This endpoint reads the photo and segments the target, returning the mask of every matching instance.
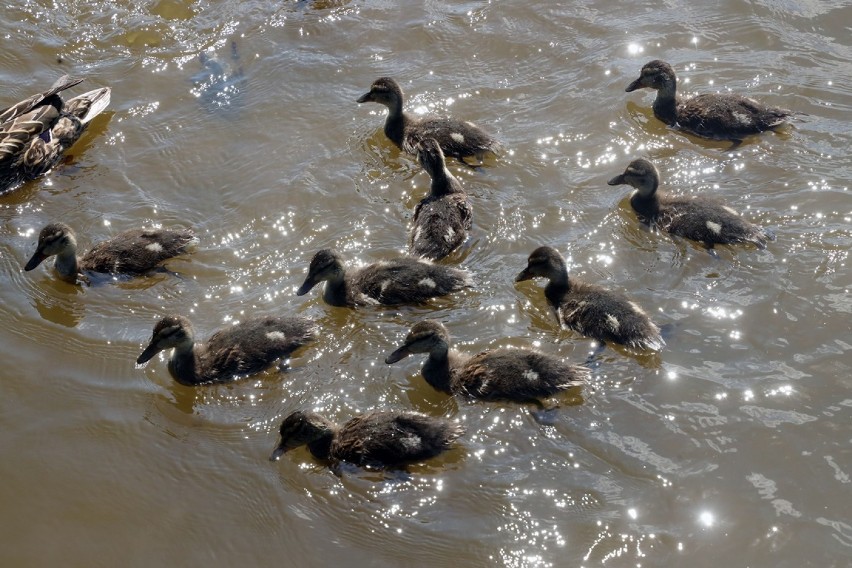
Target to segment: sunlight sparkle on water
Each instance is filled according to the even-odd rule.
[[[714,515],[711,512],[707,511],[702,511],[699,516],[699,521],[707,527],[712,527],[715,521]]]
[[[636,55],[640,54],[644,52],[644,47],[640,45],[635,43],[632,43],[628,45],[628,53],[631,55]]]

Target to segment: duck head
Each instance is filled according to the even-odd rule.
[[[43,261],[51,256],[67,254],[75,254],[77,246],[76,237],[74,231],[68,226],[63,223],[52,223],[44,227],[40,233],[36,250],[23,269],[28,272],[40,265]]]
[[[424,320],[414,325],[404,340],[403,344],[385,359],[386,364],[392,364],[401,360],[411,354],[420,353],[431,353],[435,351],[447,351],[450,339],[448,331],[443,324],[435,320]]]
[[[444,154],[440,147],[439,143],[433,138],[426,138],[420,142],[417,148],[417,158],[421,165],[431,178],[440,177],[441,174],[445,173],[446,167]]]
[[[152,337],[149,344],[139,356],[136,362],[140,366],[148,361],[161,351],[172,348],[187,348],[191,349],[194,342],[194,330],[189,320],[181,316],[166,316],[159,321],[154,327]]]
[[[270,461],[277,461],[286,451],[332,436],[334,431],[334,425],[328,419],[314,412],[307,412],[299,410],[294,412],[285,418],[280,427],[280,433],[281,441],[270,456]]]
[[[561,254],[553,248],[548,246],[543,246],[534,250],[528,258],[528,264],[526,268],[519,273],[515,279],[515,283],[531,279],[537,277],[543,277],[555,280],[567,273],[565,262]]]
[[[636,188],[642,197],[648,197],[654,194],[658,187],[659,183],[659,172],[652,162],[643,158],[632,160],[623,173],[610,179],[607,183],[612,186],[625,184]]]
[[[653,60],[643,66],[639,78],[635,80],[626,87],[625,92],[631,92],[641,88],[651,88],[656,90],[673,91],[676,85],[676,77],[675,72],[671,65],[661,60]]]
[[[308,274],[304,282],[296,292],[298,296],[304,295],[321,282],[331,280],[341,280],[344,276],[345,271],[342,257],[335,251],[328,249],[324,249],[317,252],[312,259],[309,268]]]
[[[373,102],[392,108],[396,106],[401,106],[403,95],[402,89],[394,79],[387,77],[381,77],[373,82],[371,86],[370,91],[356,99],[358,103]]]

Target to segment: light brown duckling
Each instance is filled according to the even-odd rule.
[[[627,93],[642,88],[650,88],[658,91],[653,106],[654,115],[669,126],[676,126],[702,137],[740,142],[744,137],[779,127],[794,113],[788,110],[765,105],[753,99],[736,94],[714,93],[703,94],[687,99],[677,98],[677,80],[675,72],[671,65],[661,60],[654,60],[644,65],[638,78],[625,89]]]
[[[277,360],[289,357],[296,349],[313,341],[316,336],[317,329],[314,321],[301,317],[254,317],[214,333],[204,345],[196,345],[194,328],[187,318],[180,316],[166,316],[156,324],[149,344],[137,359],[137,365],[143,365],[161,351],[175,348],[168,362],[168,371],[177,382],[189,386],[227,382],[246,377],[264,370]]]
[[[671,196],[658,191],[659,181],[659,173],[654,164],[645,159],[636,159],[631,162],[622,174],[608,181],[609,185],[627,184],[637,189],[630,198],[630,203],[642,222],[671,234],[701,242],[710,250],[717,244],[753,243],[760,248],[765,248],[767,239],[774,240],[774,236],[770,232],[741,218],[734,210],[717,200],[702,196]]]
[[[335,463],[348,462],[359,466],[396,467],[429,459],[449,449],[454,441],[464,434],[464,428],[457,423],[415,412],[374,411],[353,418],[340,427],[324,417],[314,412],[296,411],[285,418],[280,428],[281,441],[269,459],[275,461],[288,450],[305,445],[315,457]]]
[[[89,122],[109,105],[110,97],[110,88],[95,89],[64,102],[59,93],[80,83],[84,79],[73,79],[64,75],[46,91],[32,96],[0,111],[0,194],[12,190],[22,182],[39,176],[51,169],[59,161],[63,154],[82,134]]]
[[[528,266],[515,278],[516,283],[541,276],[549,280],[544,290],[545,297],[553,309],[560,324],[580,334],[597,340],[603,343],[616,343],[635,350],[660,350],[665,344],[659,329],[641,307],[624,295],[604,288],[569,277],[564,259],[554,248],[543,246],[533,251],[528,259]]]
[[[383,77],[373,82],[369,91],[357,99],[358,103],[375,102],[386,106],[389,111],[384,127],[385,134],[397,147],[410,154],[416,154],[416,148],[425,138],[433,138],[437,140],[444,154],[462,160],[467,157],[475,157],[481,160],[487,153],[495,153],[500,148],[497,140],[472,123],[455,119],[430,116],[418,117],[403,111],[403,90],[393,78]]]
[[[96,245],[81,257],[77,257],[77,244],[75,232],[65,223],[51,223],[42,229],[39,236],[37,249],[24,267],[25,272],[32,270],[50,256],[57,256],[54,268],[59,277],[71,283],[77,283],[78,277],[85,281],[89,280],[86,273],[100,273],[136,276],[150,272],[158,267],[165,260],[191,251],[198,241],[191,230],[139,229],[128,230]]]
[[[431,137],[422,141],[417,150],[418,158],[423,168],[431,176],[430,192],[415,208],[409,248],[413,254],[431,260],[440,260],[448,255],[465,241],[472,222],[472,208],[460,183],[446,168],[444,155],[437,141]]]
[[[450,336],[445,326],[436,320],[424,320],[415,324],[407,335],[402,345],[388,356],[384,362],[392,365],[411,354],[428,353],[428,357],[422,368],[422,376],[434,388],[452,394],[460,394],[483,400],[503,400],[540,403],[540,399],[547,398],[573,387],[585,384],[589,376],[589,370],[584,367],[567,363],[559,359],[536,350],[516,348],[500,348],[482,352],[471,356],[450,348]]]
[[[329,249],[323,249],[316,253],[311,261],[307,277],[297,292],[299,296],[304,295],[320,282],[325,282],[323,298],[331,306],[394,305],[422,303],[432,298],[446,295],[472,285],[470,275],[464,270],[433,264],[427,261],[404,257],[383,261],[358,268],[346,269],[341,254]]]

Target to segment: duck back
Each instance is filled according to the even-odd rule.
[[[143,274],[150,271],[167,259],[185,253],[196,240],[191,230],[168,230],[134,229],[123,232],[108,240],[97,244],[85,254],[81,261],[81,270],[104,273],[123,274]]]
[[[431,298],[446,295],[471,285],[469,274],[464,271],[410,258],[399,258],[365,267],[347,274],[347,291],[353,304],[374,303],[388,305],[395,305],[425,302]]]
[[[733,94],[714,94],[710,93],[679,101],[677,109],[677,125],[705,138],[726,139],[738,139],[774,128],[782,124],[793,113],[784,109],[766,106],[751,98]]]
[[[421,461],[435,456],[449,449],[452,443],[462,435],[464,430],[460,425],[441,419],[414,412],[387,412],[368,413],[350,420],[336,434],[331,444],[329,456],[332,460],[349,462],[361,465],[381,465],[390,466]]]

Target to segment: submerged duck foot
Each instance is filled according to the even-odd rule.
[[[531,416],[538,424],[545,426],[553,426],[556,424],[559,413],[559,405],[554,405],[550,407],[540,406],[538,409],[529,411]]]

